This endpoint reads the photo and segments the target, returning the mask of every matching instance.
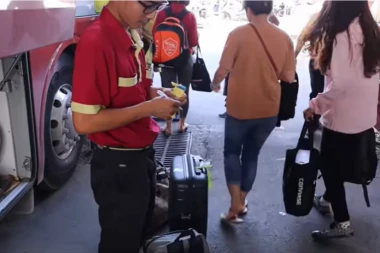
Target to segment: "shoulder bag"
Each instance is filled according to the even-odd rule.
[[[279,121],[283,121],[288,120],[294,118],[296,109],[296,105],[297,101],[299,86],[297,73],[295,73],[295,82],[289,83],[282,81],[280,82],[281,90],[281,98],[279,111],[278,118]],[[273,68],[275,71],[277,78],[279,78],[280,73],[264,41],[257,28],[250,22],[250,25],[254,31],[261,43]]]

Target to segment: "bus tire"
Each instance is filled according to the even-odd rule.
[[[73,64],[73,55],[63,53],[59,60],[48,90],[45,111],[44,136],[45,144],[45,163],[44,178],[40,188],[51,191],[57,190],[67,182],[72,175],[76,168],[85,138],[77,134],[73,126],[72,120],[71,103],[71,95]]]

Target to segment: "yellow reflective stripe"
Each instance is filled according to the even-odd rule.
[[[152,47],[151,45],[150,47],[146,53],[145,56],[146,64],[148,65],[152,64],[153,60]]]
[[[142,48],[137,48],[135,51],[135,57],[138,63],[139,71],[139,82],[143,81],[142,80],[142,71],[141,62],[139,58],[139,55]]]
[[[153,79],[153,62],[152,46],[151,44],[148,50],[145,55],[145,59],[147,67],[146,76],[146,78],[151,79]]]
[[[142,69],[141,62],[139,58],[139,55],[141,51],[143,48],[144,44],[137,30],[133,29],[131,31],[131,35],[133,42],[134,40],[134,45],[136,48],[135,53],[135,57],[138,63],[139,71],[139,82],[143,81],[142,80]]]
[[[121,87],[131,87],[137,84],[138,80],[137,79],[137,74],[136,76],[129,78],[119,77],[118,80],[118,86]]]
[[[89,105],[73,102],[71,104],[71,110],[74,112],[85,114],[94,115],[92,114],[96,114],[105,106],[97,105]]]
[[[152,69],[147,69],[146,72],[146,78],[149,79],[153,79],[153,73]]]

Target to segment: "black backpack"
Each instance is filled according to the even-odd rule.
[[[346,168],[346,172],[343,176],[344,182],[362,185],[365,201],[368,207],[370,207],[370,203],[368,193],[367,186],[375,179],[377,170],[378,161],[376,151],[376,135],[375,130],[372,128],[363,132],[360,139],[360,143],[354,149],[356,150],[355,154],[351,154],[350,158],[354,157],[354,159],[350,160],[352,162]]]

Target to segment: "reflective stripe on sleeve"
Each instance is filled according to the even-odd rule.
[[[89,105],[73,102],[71,104],[71,108],[73,112],[74,112],[91,115],[97,114],[100,110],[104,108],[104,106],[98,105]]]

